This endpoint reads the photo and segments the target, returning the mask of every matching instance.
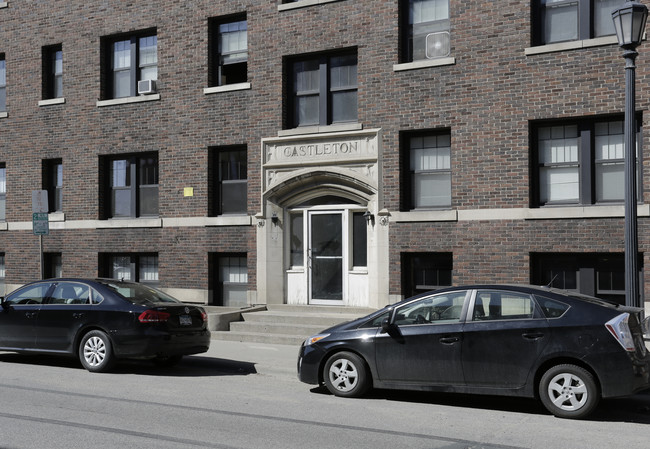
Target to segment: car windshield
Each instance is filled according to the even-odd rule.
[[[158,290],[148,286],[140,284],[121,282],[110,282],[103,284],[108,288],[112,290],[119,295],[128,301],[140,305],[148,305],[158,303],[181,303],[178,300]]]

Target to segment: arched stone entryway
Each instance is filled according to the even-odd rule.
[[[388,302],[388,229],[376,219],[381,208],[380,179],[380,142],[378,130],[320,135],[295,136],[262,140],[262,149],[265,156],[263,167],[263,209],[258,216],[258,301],[268,303],[351,305],[369,307],[378,307]]]

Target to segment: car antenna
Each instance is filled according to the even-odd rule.
[[[554,277],[551,280],[546,286],[548,288],[552,288],[552,285],[556,278],[558,277],[559,273],[556,273]]]

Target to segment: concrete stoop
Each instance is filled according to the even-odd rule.
[[[321,306],[267,305],[267,306],[254,309],[239,310],[240,319],[230,321],[229,330],[215,328],[212,332],[212,340],[219,340],[290,345],[299,345],[308,337],[336,324],[354,319],[372,313],[375,309],[355,307]]]

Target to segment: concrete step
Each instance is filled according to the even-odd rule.
[[[320,305],[298,305],[277,304],[273,305],[267,305],[266,307],[268,311],[282,311],[286,313],[295,312],[301,313],[305,312],[317,314],[335,314],[354,315],[360,317],[369,314],[376,310],[371,308],[357,307],[332,306]]]
[[[342,314],[328,315],[321,314],[299,313],[260,312],[243,314],[244,322],[257,323],[291,324],[296,323],[312,325],[317,327],[320,326],[330,327],[341,322],[349,321],[357,317],[356,315],[346,315]]]
[[[325,329],[320,325],[301,324],[289,323],[282,323],[278,324],[270,322],[256,322],[245,321],[241,322],[234,322],[230,323],[230,332],[252,332],[268,334],[278,334],[301,335],[305,338],[311,335],[319,332]]]
[[[239,320],[230,321],[229,331],[225,331],[221,328],[212,330],[212,339],[219,340],[296,345],[300,345],[306,338],[334,325],[355,319],[371,313],[374,309],[356,307],[308,306],[286,305],[267,305],[266,310],[242,311]]]
[[[217,341],[212,343],[218,345],[218,340],[244,342],[289,345],[296,346],[296,358],[297,354],[298,348],[305,339],[305,337],[293,335],[275,334],[272,335],[254,332],[214,331],[216,332],[212,332],[212,339]]]

